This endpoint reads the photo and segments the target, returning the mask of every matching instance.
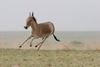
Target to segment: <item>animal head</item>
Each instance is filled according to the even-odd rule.
[[[32,16],[30,12],[29,15],[29,16],[26,20],[26,26],[24,26],[25,29],[29,29],[27,28],[30,27],[32,22],[33,22],[33,17],[34,13],[32,11]]]

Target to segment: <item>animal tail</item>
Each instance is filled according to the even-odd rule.
[[[56,41],[60,42],[59,38],[58,40],[57,38],[53,33],[53,35]]]

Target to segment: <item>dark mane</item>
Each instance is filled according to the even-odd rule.
[[[33,15],[33,19],[37,24],[37,21],[35,17]]]

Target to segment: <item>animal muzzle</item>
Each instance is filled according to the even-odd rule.
[[[28,27],[26,26],[23,27],[26,29],[28,29]]]

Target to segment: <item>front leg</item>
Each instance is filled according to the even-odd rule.
[[[32,47],[32,41],[36,38],[33,38],[30,43],[30,47]]]
[[[24,43],[33,37],[34,36],[30,35],[19,47],[20,49],[22,47]]]

